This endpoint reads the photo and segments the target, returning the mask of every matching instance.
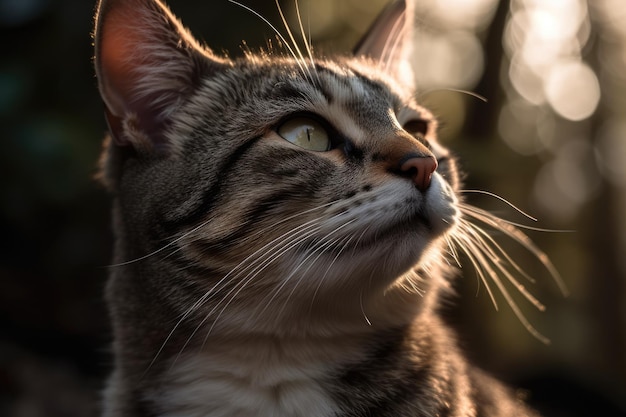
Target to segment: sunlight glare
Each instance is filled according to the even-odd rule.
[[[427,56],[431,59],[414,61],[414,67],[419,69],[417,73],[418,85],[427,85],[431,87],[439,87],[443,86],[457,88],[471,88],[476,84],[483,72],[483,52],[481,44],[473,33],[465,31],[457,31],[443,35],[421,34],[414,49],[419,52],[416,57]]]
[[[487,25],[491,20],[497,4],[497,0],[434,0],[432,5],[439,18],[446,22],[447,25],[458,28],[465,28],[471,30],[479,30]]]
[[[589,66],[582,62],[578,61],[561,62],[553,66],[545,81],[545,90],[548,101],[554,110],[560,115],[568,120],[577,121],[583,120],[591,116],[596,109],[600,100],[600,86],[597,78],[594,72]]]

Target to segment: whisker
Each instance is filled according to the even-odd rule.
[[[158,249],[157,249],[150,253],[134,259],[120,263],[108,265],[107,268],[114,268],[121,267],[146,260],[160,253],[173,246],[200,230],[212,220],[206,220]],[[247,237],[247,239],[260,235],[275,228],[279,224],[286,222],[296,217],[322,209],[334,204],[339,200],[335,200],[328,203],[295,214],[282,219],[256,232],[254,235]],[[179,251],[181,248],[177,248],[166,256],[170,256]]]
[[[490,274],[492,281],[497,287],[518,319],[527,330],[530,333],[544,344],[550,344],[550,340],[538,332],[530,323],[523,314],[515,301],[510,294],[506,287],[502,283],[497,274],[487,263],[489,258],[482,255],[481,246],[473,243],[472,247],[478,250],[478,252],[471,255],[476,256],[488,269],[491,273]],[[501,265],[492,263],[494,265],[506,276],[508,275],[506,270],[501,267]]]
[[[477,219],[484,223],[505,234],[510,238],[515,241],[531,253],[543,266],[548,272],[555,282],[564,296],[567,296],[569,293],[562,278],[546,254],[535,245],[526,234],[497,217],[489,213],[485,212],[482,218]],[[463,205],[463,209],[467,209],[467,206]]]
[[[458,207],[465,218],[460,218],[456,229],[445,238],[450,250],[450,255],[458,262],[455,246],[463,251],[475,269],[480,281],[486,285],[489,296],[497,310],[497,303],[488,283],[488,278],[497,287],[515,315],[525,328],[535,337],[542,342],[547,344],[551,342],[536,330],[525,317],[502,280],[504,278],[529,302],[542,312],[546,307],[520,283],[516,276],[518,274],[532,283],[536,282],[506,252],[494,238],[485,230],[471,221],[476,221],[503,234],[530,252],[540,263],[551,276],[563,294],[567,296],[568,292],[562,279],[546,254],[537,247],[518,227],[523,227],[533,230],[548,231],[552,230],[520,225],[500,218],[485,210],[461,202]],[[461,193],[477,193],[487,195],[505,203],[516,211],[532,221],[537,220],[505,199],[493,193],[479,190],[462,190]]]
[[[136,263],[150,258],[162,252],[168,248],[175,245],[188,236],[205,226],[209,222],[208,220],[204,222],[178,237],[152,252],[135,259],[115,264],[108,265],[109,268],[114,268],[121,267]]]
[[[316,298],[318,293],[326,278],[328,274],[336,262],[349,244],[353,237],[349,237],[345,243],[343,243],[341,248],[334,257],[329,264],[321,278],[318,280],[318,284],[313,294],[309,308],[309,317],[312,313],[312,309]],[[358,239],[357,242],[358,245]]]
[[[497,199],[506,204],[513,209],[524,216],[531,220],[536,222],[537,219],[523,211],[512,203],[500,196],[494,193],[488,191],[480,190],[475,190],[469,189],[467,190],[461,190],[460,193],[474,193],[486,195]]]
[[[461,89],[449,88],[436,88],[434,89],[426,90],[421,93],[423,97],[424,96],[435,92],[442,91],[447,91],[459,93],[467,95],[477,99],[487,104],[488,100],[488,99],[481,95],[477,93],[470,91]]]
[[[487,276],[491,276],[495,275],[493,269],[486,264],[484,259],[477,249],[475,244],[466,233],[460,233],[451,236],[452,240],[457,242],[458,246],[463,250],[472,264],[477,274],[479,279],[485,286],[496,311],[499,311],[498,304],[492,291],[487,279]]]
[[[531,226],[526,225],[508,220],[500,218],[498,218],[497,222],[502,222],[523,229],[541,232],[554,233],[571,233],[576,232],[575,230],[561,229],[552,229],[542,228]],[[469,205],[461,203],[467,211],[488,217],[494,217],[494,215],[485,210]]]
[[[419,276],[416,271],[411,271],[405,275],[404,280],[400,284],[401,288],[410,293],[414,293],[419,295],[424,296],[426,292],[418,286],[418,282],[415,282],[419,280]],[[409,276],[410,273],[413,276]]]
[[[251,259],[255,258],[260,253],[266,254],[265,249],[275,244],[275,242],[290,238],[290,236],[310,227],[317,220],[315,219],[304,223],[288,231],[264,245],[243,260],[215,284],[201,297],[190,307],[185,312],[168,335],[155,356],[149,365],[147,371],[152,367],[175,332],[185,319],[196,310],[209,300],[214,291],[218,288],[234,273],[243,265]],[[281,223],[303,214],[324,208],[333,203],[332,202],[302,212],[286,218],[273,224],[271,227],[274,228]],[[252,265],[250,265],[241,271],[236,272],[239,274],[243,272]],[[194,231],[206,224],[206,222],[196,228],[191,230]],[[261,259],[260,257],[254,260],[257,262]],[[230,278],[230,282],[237,277]],[[262,231],[256,232],[261,233]]]
[[[307,260],[317,252],[317,256],[311,261],[306,269],[302,273],[285,300],[281,308],[277,311],[277,316],[281,316],[284,310],[287,306],[289,301],[304,278],[307,273],[316,263],[319,259],[324,253],[324,250],[336,244],[341,240],[339,239],[335,239],[333,240],[327,241],[324,245],[317,248],[305,259],[295,268],[294,272],[300,269],[307,261]],[[278,294],[282,290],[286,284],[295,274],[293,273],[287,277],[282,285],[275,292],[275,293],[267,304],[267,308]],[[264,308],[263,312],[266,310]]]
[[[307,41],[307,36],[305,31],[303,25],[300,12],[298,0],[294,0],[295,8],[301,34],[309,59],[311,63],[311,68],[315,69],[315,65],[313,56],[312,51],[312,45],[309,37]],[[309,27],[309,35],[311,33]]]
[[[498,259],[500,255],[505,258],[507,262],[529,281],[534,284],[536,280],[528,275],[502,248],[489,234],[480,228],[468,222],[467,227],[471,228],[481,235],[491,244],[491,247],[495,249],[498,253],[490,252],[495,259]]]
[[[263,270],[268,265],[267,260],[264,261],[266,265],[262,267],[258,266],[246,276],[245,282],[241,281],[236,284],[204,317],[202,321],[197,325],[180,350],[172,365],[176,363],[193,338],[206,322],[220,306],[225,301],[227,297],[234,293],[235,293],[227,303],[215,320],[203,342],[202,347],[206,344],[208,337],[225,308],[230,304],[243,288]],[[207,301],[206,297],[217,287],[218,283],[201,298],[205,298],[201,304]],[[238,271],[236,275],[230,278],[229,282],[231,282],[237,278],[244,271]],[[219,281],[222,282],[225,280],[226,276]],[[258,262],[259,258],[254,260],[254,262]],[[236,269],[234,268],[227,276]]]
[[[226,0],[229,2],[242,8],[255,15],[271,28],[276,34],[288,50],[293,57],[300,68],[301,72],[305,75],[308,74],[301,62],[298,58],[298,56],[284,37],[276,27],[264,17],[253,9],[235,0]]]
[[[360,297],[359,302],[360,300],[360,306],[361,312],[366,322],[369,326],[372,326],[372,323],[368,317],[366,312],[365,311],[363,303],[363,288],[362,288],[360,293]]]
[[[260,303],[265,306],[262,311],[257,314],[262,315],[280,292],[285,287],[288,282],[310,258],[318,252],[319,254],[302,274],[302,275],[287,298],[287,302],[305,275],[319,257],[323,254],[323,250],[331,245],[333,241],[326,241],[327,238],[336,233],[356,220],[357,219],[353,219],[336,228],[312,247],[309,254],[299,263],[283,281],[281,285],[273,291],[273,294],[269,301]]]
[[[311,2],[308,2],[307,5],[307,12],[308,10],[307,17],[308,39],[308,43],[311,54],[312,56],[313,43],[312,45],[311,18],[310,20],[311,13],[310,9],[311,5]],[[313,65],[314,69],[317,71]]]
[[[449,250],[449,254],[451,255],[457,266],[461,267],[461,262],[460,262],[458,253],[449,235],[448,234],[444,235],[444,236],[447,246]]]
[[[294,232],[290,231],[286,235],[290,233],[288,240],[280,241],[278,245],[274,247],[268,252],[263,253],[262,256],[254,260],[252,264],[240,271],[235,276],[231,278],[231,282],[255,263],[259,263],[261,259],[266,258],[258,265],[248,272],[245,278],[235,285],[206,315],[200,324],[196,328],[195,333],[217,310],[224,301],[230,296],[229,300],[224,306],[214,321],[205,338],[204,343],[205,343],[217,322],[225,310],[234,300],[247,285],[277,259],[294,247],[303,242],[319,230],[320,226],[313,225],[311,230],[300,231]]]
[[[488,236],[483,230],[470,223],[466,223],[466,231],[475,244],[475,248],[484,254],[484,259],[492,265],[514,285],[523,296],[537,308],[543,312],[546,308],[520,284],[510,273],[503,264],[499,256],[495,253],[490,245],[483,238],[483,236]],[[489,238],[500,251],[503,252],[501,248],[490,238]],[[496,271],[496,275],[491,277],[495,280],[498,275]],[[529,276],[528,278],[535,282]],[[523,276],[527,276],[524,272]]]
[[[300,62],[300,66],[306,69],[306,73],[309,80],[313,81],[312,75],[308,66],[306,63],[306,59],[301,51],[290,27],[285,17],[281,6],[279,0],[275,0],[276,5],[284,26],[287,31],[287,33],[292,42],[292,44],[296,51],[299,56],[295,59]]]
[[[277,246],[281,249],[273,248],[274,254],[268,259],[267,259],[253,270],[242,280],[224,296],[212,310],[208,312],[201,324],[197,328],[201,327],[208,318],[213,315],[224,301],[230,296],[229,300],[222,308],[210,327],[204,340],[205,344],[210,334],[222,315],[228,307],[248,284],[276,260],[293,248],[307,239],[319,230],[322,226],[316,226],[315,228],[297,236],[293,240],[286,242],[280,242],[284,247]],[[283,245],[289,245],[286,247]]]
[[[275,230],[278,226],[282,224],[290,221],[295,218],[300,217],[331,206],[340,200],[333,200],[333,201],[294,214],[283,218],[271,224],[260,229],[253,234],[244,238],[244,242],[249,240],[253,240],[258,237],[265,235],[268,231]],[[299,227],[305,224],[309,224],[316,221],[316,219],[313,219],[304,223],[297,227]],[[263,248],[272,243],[271,242],[263,246]]]

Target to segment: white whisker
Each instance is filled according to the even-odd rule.
[[[471,228],[481,235],[485,246],[495,249],[495,252],[490,249],[490,254],[494,259],[498,259],[500,256],[504,257],[507,262],[523,276],[529,281],[534,284],[536,280],[528,275],[502,248],[489,234],[482,229],[468,222],[467,226]],[[487,242],[491,244],[492,245],[488,245]]]
[[[284,26],[295,50],[297,54],[296,60],[299,61],[300,67],[305,69],[309,80],[313,81],[313,78],[305,58],[301,50],[298,45],[298,43],[295,38],[291,29],[285,17],[281,6],[279,0],[275,0],[276,5]]]
[[[230,304],[243,288],[263,270],[271,261],[264,260],[265,267],[264,265],[258,266],[251,272],[249,272],[245,279],[236,283],[228,292],[204,317],[189,336],[173,362],[175,364],[195,335],[202,328],[206,322],[220,306],[225,301],[227,297],[234,293],[234,294],[222,310],[215,319],[203,342],[203,347],[206,342],[208,337],[225,308]],[[201,302],[202,305],[206,302],[208,295],[236,269],[234,268],[214,286],[211,290],[207,291],[201,299],[204,298]],[[228,282],[232,282],[239,277],[240,274],[252,265],[248,265],[243,271],[238,271],[236,275],[232,276]],[[262,258],[258,258],[253,260],[252,266],[261,259]],[[295,232],[291,231],[285,234],[296,234]],[[244,259],[239,265],[243,264],[245,261]],[[251,255],[245,259],[247,259],[253,256]],[[264,257],[267,253],[263,253]]]
[[[196,328],[195,333],[217,310],[224,301],[230,296],[230,297],[214,320],[204,340],[204,344],[222,315],[226,309],[235,299],[247,285],[251,282],[262,272],[277,259],[290,250],[307,239],[319,230],[320,226],[314,226],[313,229],[304,232],[294,233],[295,238],[290,237],[290,240],[280,242],[268,252],[262,254],[262,256],[267,258],[246,275],[246,277],[241,280],[208,312],[200,324]],[[239,276],[242,270],[235,277],[231,278],[231,281]],[[257,262],[262,258],[259,258],[253,261]]]
[[[495,241],[488,236],[483,230],[470,223],[465,222],[466,230],[470,238],[474,241],[476,250],[477,249],[485,255],[484,259],[488,260],[491,264],[515,286],[521,294],[539,310],[544,311],[545,307],[534,297],[516,280],[506,268],[498,254],[494,252],[493,248],[497,248],[502,255],[504,252]],[[526,277],[534,283],[534,280],[525,273],[515,264],[515,268],[524,276]],[[484,240],[484,236],[488,238],[488,241]],[[492,242],[493,246],[490,246],[488,242]],[[511,259],[507,255],[506,259]],[[495,276],[498,276],[497,271]]]
[[[489,284],[489,280],[496,286],[522,325],[535,337],[544,343],[549,343],[549,340],[538,332],[525,317],[502,280],[504,278],[529,302],[540,311],[545,311],[545,306],[522,285],[517,278],[521,276],[533,283],[536,281],[526,273],[517,262],[513,260],[493,237],[486,230],[472,222],[472,220],[501,233],[523,247],[532,254],[552,277],[563,294],[567,296],[567,290],[560,276],[546,255],[521,231],[516,227],[525,227],[533,230],[548,231],[552,230],[525,226],[504,220],[486,211],[461,202],[458,207],[465,217],[459,219],[457,227],[445,237],[451,257],[458,263],[457,247],[464,252],[476,271],[479,281],[486,286],[491,300],[497,310],[497,304]],[[537,220],[505,199],[497,195],[486,191],[474,190],[462,190],[463,193],[477,193],[487,195],[505,203],[519,213],[533,221]]]
[[[444,237],[445,241],[449,250],[449,254],[451,255],[457,266],[461,267],[461,262],[460,262],[458,253],[455,247],[455,246],[451,240],[450,236],[447,233]]]
[[[326,278],[328,274],[338,259],[347,247],[353,238],[354,237],[349,237],[346,242],[342,244],[341,248],[340,248],[335,256],[330,262],[323,275],[319,280],[315,290],[311,298],[311,302],[309,308],[309,316],[311,315],[313,306],[318,293]]]
[[[449,91],[457,93],[465,94],[472,97],[477,99],[487,104],[488,100],[488,99],[481,95],[477,93],[470,91],[461,89],[449,88],[438,88],[434,89],[428,90],[422,92],[420,95],[425,96],[432,93],[440,91]]]
[[[307,71],[300,60],[297,55],[292,48],[285,38],[275,26],[259,13],[253,9],[235,0],[226,0],[231,3],[236,5],[248,11],[256,16],[260,19],[272,29],[276,34],[288,50],[295,60],[299,67],[303,75],[307,75]]]
[[[298,0],[294,0],[295,8],[301,34],[307,53],[309,59],[311,64],[311,67],[314,71],[315,67],[315,64],[312,52],[312,48],[310,38],[308,39],[305,31],[303,25],[300,13],[299,5]],[[310,27],[309,29],[309,35],[310,33]]]
[[[529,251],[543,266],[548,272],[555,282],[564,296],[568,296],[568,291],[564,282],[560,275],[545,253],[538,248],[530,239],[530,238],[518,229],[497,217],[487,212],[483,212],[481,217],[473,215],[473,217],[503,233]],[[467,212],[467,205],[462,205],[461,207],[467,215],[476,214],[476,212],[470,213]]]
[[[169,242],[165,245],[157,249],[152,252],[138,258],[116,264],[109,265],[108,267],[113,268],[125,266],[145,260],[150,258],[162,252],[168,248],[175,245],[188,236],[205,226],[209,221],[205,221],[180,236]]]
[[[496,311],[499,310],[498,305],[487,279],[488,276],[493,278],[496,275],[492,268],[488,265],[478,250],[474,241],[470,237],[470,236],[464,233],[459,233],[451,236],[452,240],[457,242],[460,249],[464,251],[472,264],[477,274],[479,279],[485,286]]]
[[[549,339],[539,333],[530,323],[523,314],[515,301],[510,294],[506,287],[502,283],[497,274],[489,264],[490,258],[482,255],[482,247],[474,241],[472,247],[477,250],[471,255],[476,257],[486,267],[493,282],[497,287],[518,319],[531,334],[543,343],[548,344],[550,343]],[[490,263],[496,266],[500,272],[507,276],[509,275],[505,269],[504,269],[497,263]],[[537,308],[542,309],[542,305],[540,303],[536,304]]]
[[[290,239],[293,235],[299,233],[312,227],[317,220],[313,219],[298,226],[290,230],[267,243],[248,256],[238,264],[207,291],[190,307],[185,312],[177,322],[162,344],[147,368],[146,373],[152,367],[175,332],[186,319],[195,311],[208,301],[215,292],[221,286],[230,278],[227,282],[232,282],[238,275],[245,271],[268,254],[267,248],[272,246],[277,247],[275,243]],[[267,227],[257,231],[255,235],[260,234],[296,217],[316,211],[328,207],[335,202],[331,202],[314,208],[306,210],[280,220]],[[208,223],[204,222],[181,236],[180,240],[203,227]],[[253,262],[242,270],[240,268],[250,261],[252,258]],[[190,337],[184,346],[192,339]],[[237,275],[231,277],[236,271]]]
[[[282,283],[273,292],[273,294],[269,301],[260,303],[265,306],[262,311],[257,314],[262,315],[266,310],[275,298],[286,285],[289,281],[311,257],[315,255],[319,251],[320,253],[303,273],[286,300],[288,301],[300,282],[302,278],[315,262],[323,254],[323,250],[332,245],[333,241],[327,241],[328,237],[329,237],[355,221],[357,219],[353,219],[346,223],[345,223],[334,230],[319,241],[309,250],[310,252],[291,272],[288,276],[284,278]],[[338,215],[334,217],[340,216]]]
[[[497,222],[501,222],[506,223],[515,227],[534,231],[552,233],[572,233],[576,231],[574,230],[550,229],[531,226],[526,225],[501,218],[497,218]],[[478,215],[482,215],[486,218],[491,218],[495,216],[485,210],[470,205],[462,204],[467,211],[472,213],[467,213],[465,214]]]
[[[513,209],[529,219],[536,222],[537,219],[523,211],[519,208],[504,198],[496,194],[487,191],[479,190],[461,190],[460,193],[474,193],[486,195],[497,199],[501,201],[506,204]]]
[[[372,323],[368,317],[365,311],[363,304],[363,289],[361,289],[360,296],[360,300],[359,298],[361,312],[366,322],[369,326],[372,326]]]

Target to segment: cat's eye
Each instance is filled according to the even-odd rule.
[[[328,131],[320,122],[308,117],[295,117],[289,119],[279,126],[277,132],[281,137],[290,142],[305,149],[315,151],[327,151],[331,149],[331,142]]]
[[[404,124],[403,129],[413,136],[426,136],[428,129],[428,121],[419,119],[411,120]]]

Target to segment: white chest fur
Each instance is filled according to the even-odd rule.
[[[160,388],[150,399],[160,411],[162,416],[173,417],[265,417],[300,416],[321,417],[333,415],[337,410],[334,403],[322,386],[331,371],[329,364],[333,363],[326,348],[324,353],[303,345],[277,348],[266,343],[252,343],[243,348],[230,350],[225,345],[217,351],[181,357],[170,370],[163,375]]]

